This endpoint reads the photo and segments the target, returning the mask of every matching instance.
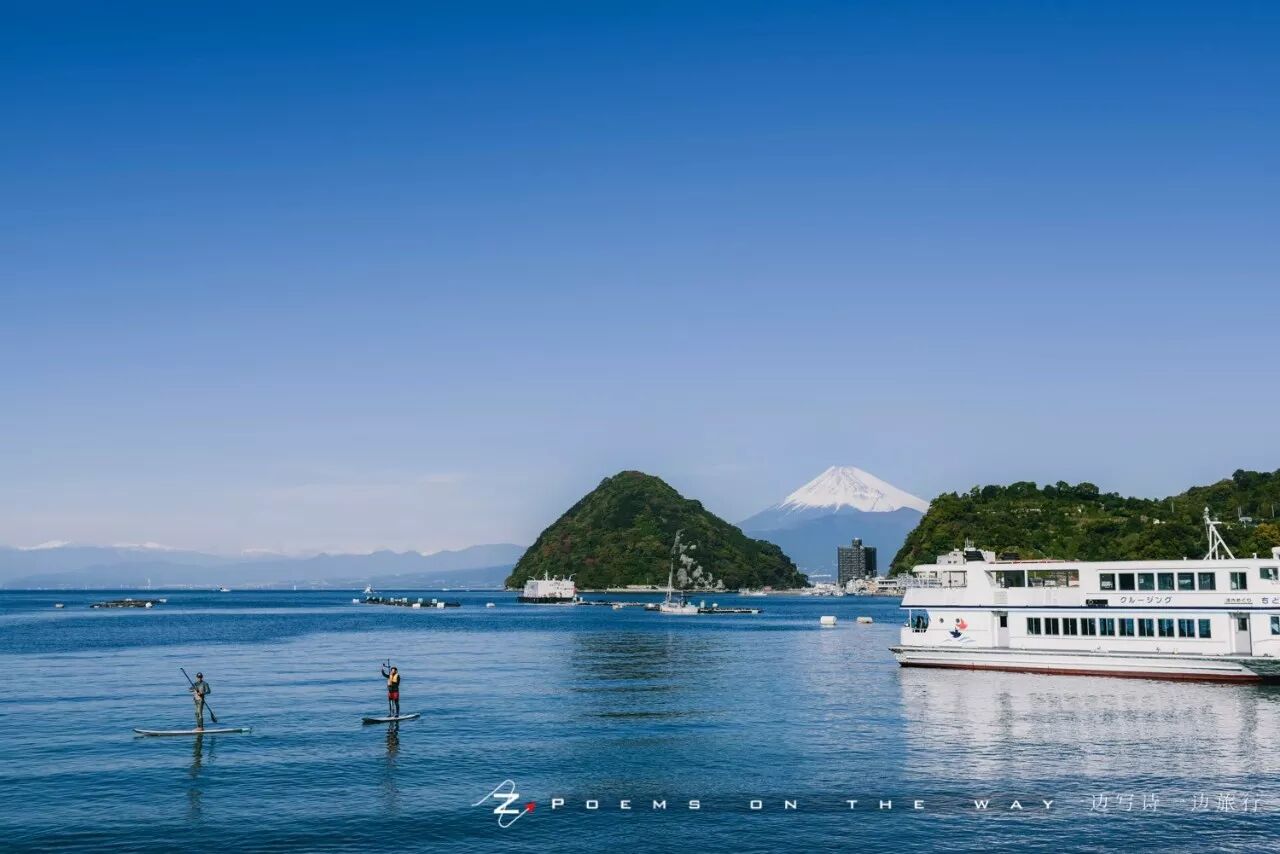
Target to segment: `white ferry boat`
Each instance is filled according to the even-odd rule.
[[[898,645],[890,648],[902,666],[1003,670],[1048,673],[1218,681],[1280,681],[1280,547],[1268,558],[1236,559],[1226,546],[1206,508],[1205,521],[1211,548],[1203,559],[1104,562],[996,560],[994,553],[967,547],[939,557],[936,564],[917,566],[907,584],[902,606],[908,615]]]
[[[520,603],[541,604],[571,604],[577,601],[576,587],[571,577],[562,579],[558,577],[553,578],[545,574],[543,579],[531,579],[527,580],[518,599]]]

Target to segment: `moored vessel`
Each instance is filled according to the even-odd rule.
[[[540,579],[533,578],[526,581],[521,594],[517,597],[519,602],[530,604],[572,604],[577,601],[576,586],[571,577],[563,578],[550,576],[544,573],[544,577]]]
[[[902,666],[1005,670],[1043,673],[1218,681],[1280,681],[1280,548],[1273,549],[1271,558],[1238,559],[1229,551],[1207,509],[1204,516],[1210,551],[1200,560],[1109,561],[1105,562],[997,560],[993,553],[967,546],[939,557],[935,564],[917,566],[907,582],[902,608],[908,613],[898,645],[890,648]]]

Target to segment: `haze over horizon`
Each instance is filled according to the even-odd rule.
[[[126,15],[106,5],[6,10],[0,76],[11,116],[0,158],[6,200],[0,218],[0,544],[149,542],[205,551],[435,551],[485,543],[525,543],[604,477],[626,468],[654,473],[732,522],[772,505],[831,465],[855,465],[922,499],[984,483],[1084,481],[1127,495],[1161,497],[1247,469],[1275,471],[1280,375],[1275,355],[1280,191],[1280,6],[1242,1],[1225,18],[1210,4],[817,3],[779,7],[483,3],[332,10],[320,16],[286,5],[209,10],[144,4]]]

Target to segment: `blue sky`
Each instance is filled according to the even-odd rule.
[[[1271,3],[473,3],[362,8],[357,4],[55,4],[5,12],[0,32],[0,187],[0,543],[155,541],[199,549],[434,549],[501,540],[525,542],[602,477],[627,467],[656,473],[732,520],[762,509],[831,464],[855,464],[924,497],[989,481],[1083,479],[1126,493],[1160,496],[1246,468],[1280,468],[1280,387],[1276,234],[1280,209],[1280,7]]]

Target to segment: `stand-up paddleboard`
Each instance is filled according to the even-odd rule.
[[[250,732],[250,727],[222,727],[218,728],[167,730],[155,730],[135,728],[134,733],[143,736],[194,736],[220,734],[245,733]]]
[[[416,719],[420,717],[421,713],[414,713],[405,715],[393,716],[363,717],[363,723],[367,725],[372,724],[398,722]]]

